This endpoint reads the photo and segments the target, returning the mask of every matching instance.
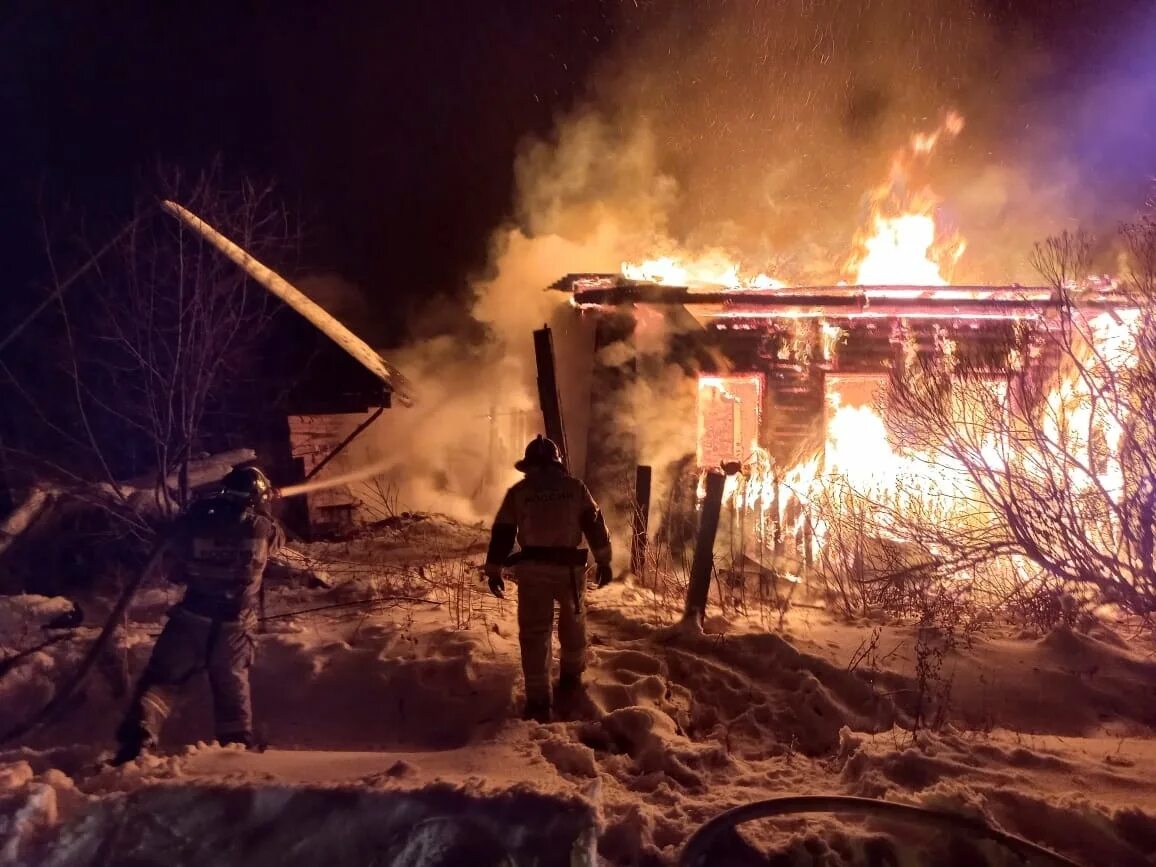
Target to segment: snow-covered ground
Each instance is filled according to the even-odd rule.
[[[792,608],[780,632],[739,616],[710,618],[705,634],[668,627],[674,615],[641,588],[619,583],[589,596],[591,649],[587,686],[547,726],[519,721],[520,682],[514,600],[487,597],[476,570],[485,541],[484,530],[429,518],[347,543],[310,546],[306,554],[323,562],[331,588],[273,583],[268,614],[344,605],[267,620],[252,681],[264,753],[198,745],[212,734],[205,686],[193,687],[165,734],[165,751],[119,769],[103,768],[129,679],[141,666],[174,591],[147,587],[131,614],[132,625],[61,721],[0,754],[0,862],[16,864],[496,864],[508,853],[514,864],[673,864],[690,833],[723,810],[760,799],[803,794],[850,794],[920,805],[978,817],[1090,866],[1156,864],[1156,661],[1149,638],[1118,626],[1083,635],[1064,630],[1037,637],[995,627],[954,647],[905,625],[849,624],[813,607]],[[743,836],[767,856],[754,862],[720,854],[720,864],[1021,864],[990,844],[959,840],[894,823],[810,815],[746,825]],[[85,642],[71,639],[24,657],[0,681],[3,728],[31,715],[83,651]],[[0,604],[5,654],[43,640],[38,625],[68,607],[56,601],[16,597]],[[370,607],[346,604],[383,596]]]

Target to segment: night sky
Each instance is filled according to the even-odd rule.
[[[274,180],[307,229],[303,259],[313,271],[336,273],[365,288],[381,310],[390,310],[384,336],[401,340],[405,320],[420,299],[458,293],[485,262],[489,232],[511,213],[514,157],[520,140],[549,133],[555,118],[585,96],[593,71],[681,4],[651,0],[560,2],[556,0],[425,1],[416,3],[214,2],[78,2],[74,0],[6,0],[0,30],[0,111],[3,115],[0,248],[6,293],[17,309],[41,283],[45,264],[35,250],[39,202],[51,209],[66,200],[87,211],[108,212],[127,200],[135,175],[157,158],[195,167],[220,154],[231,171]],[[1061,93],[1066,82],[1091,75],[1111,57],[1134,13],[1150,4],[1128,0],[990,0],[988,14],[1004,32],[1046,47],[1057,56],[1049,85]],[[773,20],[775,3],[752,3],[749,14]]]
[[[609,36],[609,18],[598,3],[500,2],[480,4],[449,2],[330,4],[307,2],[52,2],[9,0],[0,53],[3,83],[3,233],[0,251],[9,283],[34,280],[44,266],[35,255],[38,201],[66,200],[95,207],[125,198],[136,172],[158,158],[195,167],[220,154],[228,170],[274,179],[308,231],[306,257],[315,269],[338,272],[369,289],[385,285],[404,303],[433,291],[454,291],[485,258],[487,234],[508,210],[516,143],[527,133],[548,131],[553,112],[569,104],[583,85],[584,72]]]

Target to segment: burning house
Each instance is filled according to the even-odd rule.
[[[649,505],[669,542],[689,541],[710,470],[725,472],[723,539],[741,561],[795,575],[805,573],[833,537],[835,520],[857,523],[851,567],[863,569],[865,544],[909,546],[910,535],[896,523],[906,513],[960,527],[991,526],[990,501],[976,492],[976,468],[1008,499],[1040,475],[1055,475],[1059,490],[1094,488],[1108,511],[1117,511],[1125,491],[1118,444],[1130,410],[1121,404],[1108,411],[1089,396],[1106,373],[1093,368],[1133,363],[1095,345],[1124,343],[1131,306],[1113,281],[1087,281],[1084,270],[1044,286],[954,284],[951,273],[967,247],[961,235],[937,223],[938,199],[910,182],[941,140],[959,134],[963,120],[950,112],[937,130],[915,136],[895,158],[887,181],[866,196],[871,213],[844,256],[828,270],[840,276],[828,285],[793,285],[775,275],[744,276],[735,260],[720,251],[623,264],[620,273],[572,273],[549,287],[564,294],[574,318],[560,326],[562,367],[586,354],[593,359],[589,374],[561,389],[572,468],[585,477],[618,526],[631,526],[637,512],[634,467],[651,465],[655,482]],[[970,405],[950,410],[975,439],[963,461],[943,444],[954,437],[949,421],[920,439],[899,431],[883,406],[906,383],[935,376],[947,370],[937,401]],[[1079,351],[1062,336],[1075,320],[1096,359],[1075,379],[1060,373]],[[1127,517],[1088,516],[1089,525],[1118,526]],[[1014,426],[1040,426],[1034,439],[1020,437]],[[948,382],[962,371],[971,391]],[[923,561],[948,561],[924,547]],[[856,503],[838,499],[838,490],[855,493]],[[1011,467],[1004,480],[989,476]]]
[[[813,481],[834,472],[861,488],[895,486],[896,465],[905,460],[876,405],[896,371],[946,358],[996,383],[1007,379],[1012,366],[1029,366],[1037,377],[1046,377],[1060,363],[1046,334],[1059,320],[1065,303],[1046,287],[1004,286],[845,286],[785,288],[675,286],[613,274],[570,274],[550,288],[567,293],[594,356],[588,426],[584,431],[567,430],[571,441],[580,440],[587,480],[622,523],[629,525],[635,506],[632,467],[654,462],[664,500],[651,506],[668,524],[691,526],[705,471],[721,470],[729,476],[724,496],[732,511],[755,516],[738,529],[744,557],[777,562],[792,572],[805,572],[815,554],[815,529],[807,502]],[[1081,316],[1114,316],[1127,302],[1110,290],[1081,296]],[[639,389],[639,382],[675,367],[674,382],[693,383],[693,387]],[[661,417],[660,444],[641,427]],[[657,402],[653,413],[636,404],[647,399]],[[634,421],[624,424],[620,415],[627,406]]]

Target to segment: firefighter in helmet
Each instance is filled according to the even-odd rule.
[[[504,596],[503,567],[513,559],[518,588],[517,613],[522,664],[526,693],[525,719],[548,722],[551,710],[550,671],[554,609],[558,605],[558,629],[561,648],[559,690],[574,690],[580,685],[586,659],[586,633],[583,601],[586,583],[587,551],[580,546],[584,536],[596,565],[596,586],[603,587],[611,581],[611,543],[602,514],[583,482],[567,474],[554,441],[539,436],[527,446],[524,458],[515,465],[526,477],[508,490],[495,519],[485,567],[490,589],[498,597]],[[521,551],[510,558],[517,541]]]
[[[206,671],[212,691],[217,739],[222,744],[253,745],[249,669],[254,659],[256,615],[254,611],[268,557],[280,547],[284,535],[271,513],[272,486],[266,476],[254,466],[241,466],[228,472],[215,494],[194,501],[169,530],[150,563],[160,563],[170,581],[187,585],[183,600],[173,608],[137,686],[129,711],[118,732],[119,749],[113,763],[129,762],[154,744],[181,688],[196,674]]]

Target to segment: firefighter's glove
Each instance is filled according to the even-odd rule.
[[[485,568],[485,573],[490,591],[495,596],[499,598],[504,598],[505,583],[503,578],[500,566],[487,564]]]
[[[613,574],[611,565],[607,563],[599,563],[596,568],[596,587],[600,589],[609,584],[613,578]]]

